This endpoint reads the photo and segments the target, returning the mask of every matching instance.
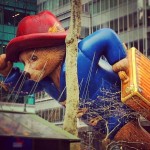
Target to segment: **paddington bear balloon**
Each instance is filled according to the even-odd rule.
[[[127,67],[126,53],[122,43],[114,31],[108,28],[104,28],[95,32],[94,33],[79,41],[78,46],[77,66],[78,72],[78,78],[80,94],[80,100],[78,116],[89,125],[93,126],[94,130],[99,130],[102,134],[106,135],[109,139],[129,141],[134,140],[138,141],[135,137],[136,132],[145,135],[145,131],[138,126],[137,121],[137,114],[120,101],[120,90],[121,82],[117,73],[118,71],[122,70],[127,71],[128,65]],[[18,92],[22,95],[30,94],[45,90],[48,94],[59,102],[64,103],[66,99],[66,91],[65,74],[66,70],[65,65],[65,40],[67,33],[53,14],[48,11],[43,11],[36,15],[26,17],[22,19],[18,26],[16,37],[9,42],[6,48],[6,54],[2,54],[0,57],[0,73],[6,77],[5,84],[11,91]],[[23,73],[17,68],[12,68],[12,62],[24,62],[25,67]],[[126,136],[122,136],[122,132],[127,133]],[[150,140],[149,135],[144,139]],[[135,134],[131,134],[136,130]],[[145,141],[141,138],[140,140]]]

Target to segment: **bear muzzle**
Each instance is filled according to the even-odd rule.
[[[23,71],[23,75],[26,79],[30,79],[31,76],[29,75],[31,74],[25,71]]]

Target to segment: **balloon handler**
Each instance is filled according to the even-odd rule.
[[[77,66],[78,68],[78,80],[80,92],[80,96],[79,111],[77,115],[79,117],[86,123],[102,133],[106,139],[117,141],[121,141],[145,143],[150,142],[150,135],[138,124],[138,114],[120,101],[121,91],[121,82],[117,73],[122,70],[126,72],[128,71],[128,64],[126,54],[126,52],[122,43],[114,31],[105,27],[104,29],[99,30],[79,41],[78,46]],[[9,42],[6,48],[6,54],[0,55],[0,73],[6,77],[4,85],[12,92],[22,95],[26,95],[38,92],[43,90],[60,103],[64,105],[66,100],[65,67],[65,40],[67,33],[61,25],[57,18],[49,11],[43,11],[36,15],[24,17],[18,25],[16,37]],[[25,65],[24,72],[22,72],[17,68],[12,67],[13,62],[21,62]]]

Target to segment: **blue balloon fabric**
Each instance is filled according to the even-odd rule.
[[[118,76],[112,69],[112,65],[122,59],[126,57],[126,53],[121,41],[113,30],[105,28],[95,32],[82,40],[78,44],[78,55],[77,60],[78,78],[80,94],[80,99],[79,108],[88,108],[88,110],[82,117],[83,121],[84,121],[88,124],[91,118],[94,118],[100,116],[101,118],[97,124],[97,125],[93,127],[96,130],[98,130],[105,134],[107,134],[110,139],[112,139],[119,129],[126,124],[126,123],[134,118],[134,113],[131,109],[124,105],[121,101],[121,82]],[[60,91],[58,91],[51,79],[47,77],[42,80],[36,85],[36,89],[34,88],[35,84],[32,80],[25,80],[24,86],[20,90],[20,94],[25,95],[44,90],[52,97],[58,101],[63,102],[66,98],[66,91],[65,74],[66,70],[65,63],[65,59],[61,67],[60,85]],[[6,81],[4,82],[11,88],[16,88],[13,90],[17,92],[19,87],[15,86],[17,82],[21,82],[22,81],[21,77],[21,73],[19,69],[13,68]]]

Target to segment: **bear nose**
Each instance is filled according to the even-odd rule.
[[[26,79],[30,79],[30,73],[29,73],[25,71],[24,70],[23,75],[24,75]]]

